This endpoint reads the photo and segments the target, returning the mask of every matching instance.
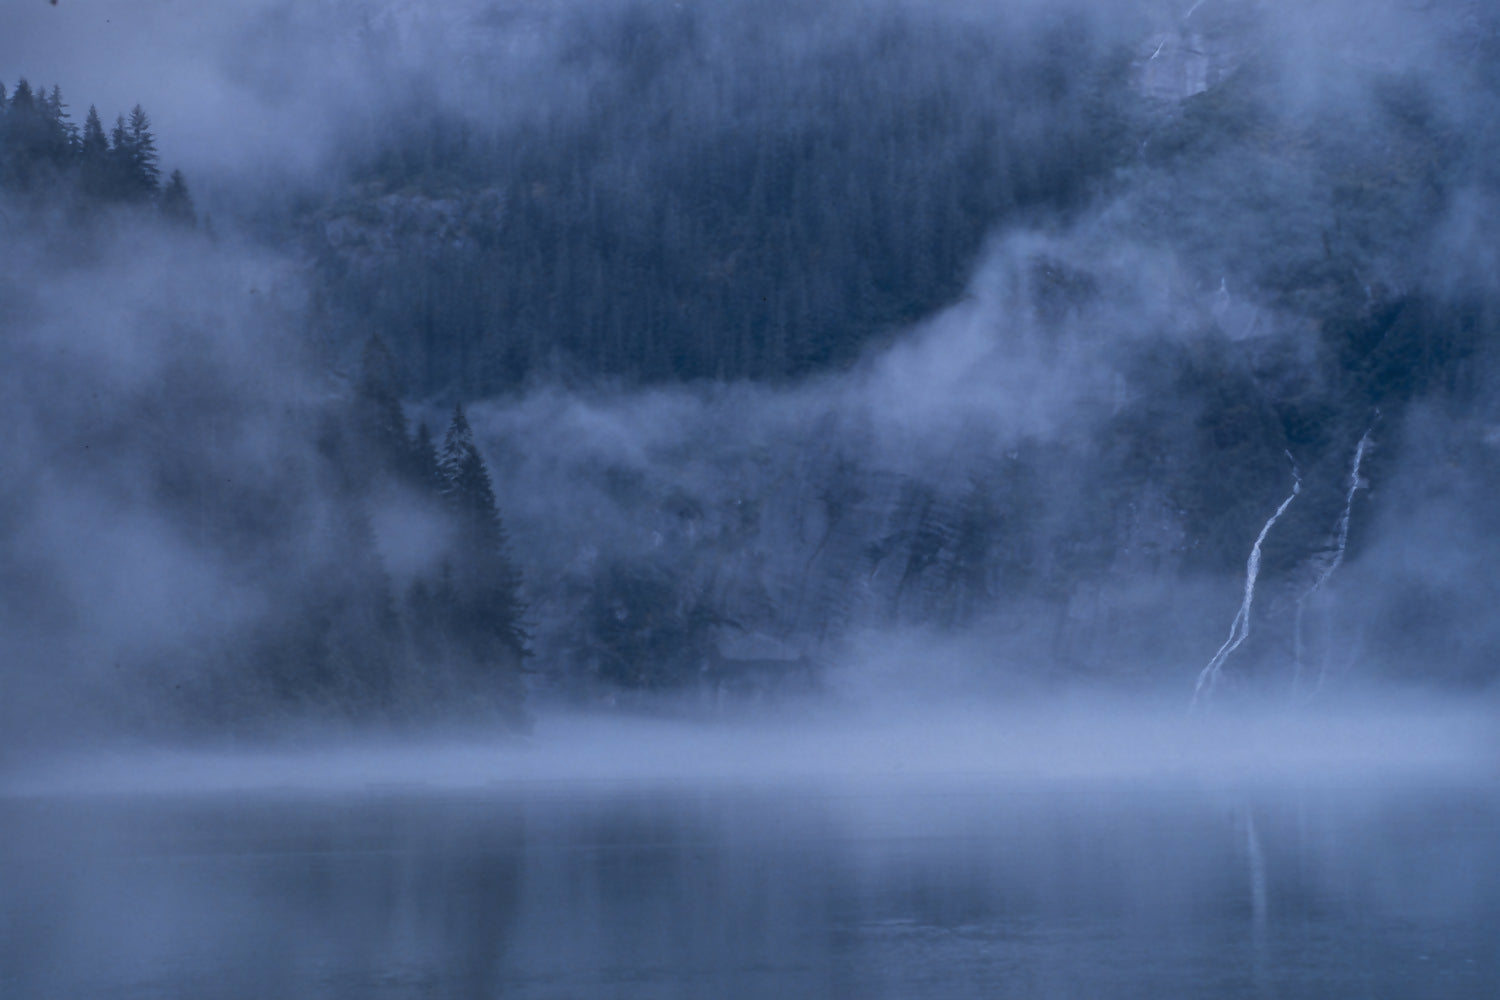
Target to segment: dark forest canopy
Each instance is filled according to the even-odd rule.
[[[82,679],[104,667],[99,654],[133,677],[180,677],[157,700],[175,705],[191,729],[208,725],[231,731],[291,715],[397,722],[418,718],[433,705],[521,724],[521,662],[527,653],[523,603],[488,472],[458,407],[438,451],[425,425],[409,437],[392,359],[380,341],[370,338],[355,380],[321,373],[331,392],[309,396],[295,390],[302,351],[273,322],[257,345],[235,345],[218,323],[256,323],[254,300],[227,309],[219,322],[189,315],[205,289],[192,280],[194,255],[234,267],[234,255],[193,231],[196,217],[183,175],[174,170],[163,184],[150,119],[138,105],[106,135],[94,108],[76,130],[57,89],[36,94],[24,79],[0,101],[0,208],[13,236],[37,244],[37,255],[0,282],[0,300],[36,324],[43,318],[36,295],[49,284],[96,280],[48,339],[19,324],[9,345],[14,417],[46,427],[45,449],[12,448],[11,461],[46,481],[69,483],[70,502],[97,509],[94,520],[163,519],[203,566],[231,566],[232,588],[253,590],[250,607],[208,611],[226,622],[206,635],[165,635],[132,651],[133,642],[99,644],[69,669]],[[27,600],[12,599],[0,611],[12,641],[26,647],[55,626],[84,640],[110,611],[61,597],[91,568],[72,557],[40,563],[23,555],[29,530],[16,524],[5,540],[12,557],[0,564],[0,593],[54,592],[44,616]],[[184,272],[165,313],[118,314],[97,330],[86,310],[133,264],[159,285],[167,272]],[[397,579],[387,570],[372,519],[393,505],[424,526],[424,549]],[[123,695],[115,713],[130,725],[150,729],[164,724],[148,680]],[[275,443],[276,460],[249,476],[237,448],[263,434]],[[10,485],[6,512],[24,524],[38,486]],[[137,386],[120,361],[139,349],[162,376]],[[91,226],[101,209],[124,207],[113,228]],[[227,364],[221,354],[248,346],[255,365]],[[224,295],[223,275],[210,263],[203,278]]]
[[[784,379],[851,365],[867,348],[961,297],[990,238],[1005,227],[1065,226],[1119,199],[1139,238],[1178,248],[1206,286],[1250,290],[1320,321],[1342,322],[1371,298],[1393,301],[1403,293],[1387,262],[1420,253],[1447,196],[1486,169],[1463,124],[1420,77],[1356,69],[1367,92],[1355,117],[1335,102],[1292,112],[1272,31],[1235,4],[1205,6],[1181,41],[1212,86],[1176,95],[1149,64],[1162,43],[1143,24],[1074,12],[970,18],[880,3],[856,16],[834,6],[767,14],[758,4],[618,4],[582,12],[563,7],[545,30],[566,40],[555,71],[572,99],[540,98],[537,113],[490,118],[420,95],[393,104],[341,164],[345,185],[300,215],[301,243],[318,261],[326,323],[354,345],[372,328],[390,343],[418,394],[471,399],[555,375],[604,375],[654,383],[696,379]],[[1485,88],[1484,61],[1471,53],[1454,71]]]
[[[573,369],[653,380],[786,377],[848,364],[871,342],[957,298],[987,235],[1004,219],[1067,215],[1128,156],[1128,51],[1062,19],[1024,26],[930,18],[899,8],[877,11],[857,33],[828,29],[813,12],[627,3],[576,14],[554,29],[570,39],[561,70],[588,88],[577,109],[494,127],[416,103],[392,109],[379,149],[347,165],[349,184],[340,196],[307,219],[307,243],[320,261],[331,313],[358,328],[371,323],[391,342],[423,391],[473,396],[513,387],[534,374]]]
[[[1230,672],[1276,690],[1354,668],[1461,685],[1493,682],[1500,640],[1486,609],[1495,590],[1500,301],[1481,234],[1499,203],[1493,32],[1474,44],[1435,33],[1445,78],[1330,45],[1316,69],[1340,88],[1306,86],[1255,5],[1215,4],[1163,26],[1105,18],[927,16],[898,2],[860,13],[797,7],[779,23],[756,4],[620,4],[557,12],[550,82],[567,81],[522,114],[483,114],[415,84],[333,144],[320,184],[248,208],[233,246],[192,232],[194,209],[181,173],[164,174],[146,112],[74,126],[58,92],[7,91],[0,120],[0,198],[25,227],[75,230],[103,208],[128,222],[85,268],[56,245],[5,277],[3,323],[51,339],[11,344],[11,370],[46,374],[16,384],[14,422],[66,447],[39,447],[0,513],[24,528],[54,482],[86,482],[90,511],[145,505],[244,607],[209,637],[155,636],[127,657],[147,676],[187,677],[164,697],[214,726],[286,712],[386,721],[462,711],[520,721],[528,691],[612,703],[662,694],[750,701],[816,689],[871,629],[973,639],[996,674],[1055,684],[1086,678],[1188,686],[1234,619],[1253,542],[1288,495],[1296,498],[1263,541],[1253,627]],[[6,592],[34,576],[72,585],[71,560],[29,555],[16,527]],[[69,353],[78,352],[165,370],[124,392]],[[121,457],[102,474],[75,455],[105,438]],[[264,252],[280,261],[280,277],[237,282]],[[152,331],[144,347],[119,347],[125,315]],[[111,662],[111,642],[94,639],[81,658]]]
[[[1492,137],[1480,101],[1447,97],[1455,82],[1495,94],[1487,43],[1453,36],[1446,92],[1425,75],[1330,45],[1319,68],[1347,90],[1299,92],[1275,21],[1251,5],[1199,5],[1190,24],[1124,31],[1106,18],[927,16],[898,3],[862,11],[856,32],[831,10],[788,12],[781,26],[740,4],[675,7],[625,2],[557,25],[577,96],[561,109],[489,122],[437,104],[395,110],[371,149],[344,162],[350,185],[303,216],[302,241],[318,261],[325,326],[357,336],[374,327],[390,342],[414,395],[467,400],[529,384],[608,377],[632,384],[795,380],[869,364],[910,325],[972,294],[1001,233],[1064,233],[1058,250],[1016,251],[1017,296],[996,327],[1034,325],[1051,351],[1091,353],[1116,370],[1107,406],[1073,415],[1078,429],[1016,441],[1004,429],[927,442],[933,461],[894,466],[874,456],[857,423],[829,403],[821,431],[791,430],[797,457],[707,461],[741,487],[689,489],[656,462],[602,464],[606,509],[651,525],[652,547],[587,545],[587,578],[556,565],[559,549],[521,538],[538,572],[543,658],[582,681],[654,688],[694,682],[729,648],[764,646],[786,661],[874,618],[923,625],[1043,618],[1056,623],[1038,658],[1088,672],[1110,657],[1149,659],[1154,628],[1173,608],[1131,604],[1142,580],[1209,578],[1238,588],[1250,543],[1300,472],[1307,488],[1265,547],[1262,613],[1271,616],[1242,655],[1267,665],[1292,659],[1292,612],[1332,557],[1344,508],[1361,514],[1347,540],[1356,554],[1377,543],[1368,527],[1405,492],[1394,458],[1410,410],[1476,413],[1495,388],[1493,293],[1434,274],[1457,264],[1441,246],[1459,192],[1494,189]],[[1195,307],[1165,316],[1118,296],[1114,259],[1170,253]],[[705,430],[675,445],[731,456],[757,433]],[[542,444],[500,443],[520,463],[551,464]],[[733,422],[733,391],[708,404],[694,419]],[[1366,432],[1379,438],[1350,493],[1350,461]],[[1184,646],[1217,644],[1198,621],[1173,624]],[[1476,478],[1494,471],[1477,443],[1467,459]],[[888,396],[868,403],[898,411],[913,401]],[[769,546],[776,553],[752,570],[743,560]],[[557,511],[527,525],[549,531]]]
[[[95,106],[89,108],[81,127],[73,121],[59,87],[35,92],[28,81],[21,78],[7,98],[0,84],[0,188],[41,198],[69,195],[95,203],[110,202],[155,205],[168,220],[191,226],[197,221],[185,178],[179,170],[173,170],[163,185],[156,141],[148,115],[138,103],[127,116],[118,115],[108,133]]]

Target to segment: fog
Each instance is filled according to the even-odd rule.
[[[31,569],[13,637],[20,661],[64,664],[20,693],[126,671],[82,703],[139,702],[131,711],[170,731],[134,678],[216,704],[258,696],[263,680],[217,688],[214,643],[276,630],[288,595],[273,551],[319,551],[347,563],[346,541],[315,541],[353,504],[396,605],[439,577],[457,538],[430,500],[328,442],[326,423],[357,381],[362,338],[409,321],[401,291],[361,313],[338,274],[442,273],[426,211],[464,220],[491,190],[513,216],[505,166],[487,180],[375,182],[403,135],[458,121],[472,158],[539,127],[563,146],[610,88],[641,86],[642,115],[672,118],[665,134],[607,117],[608,149],[583,164],[590,190],[668,199],[667,242],[683,190],[659,158],[730,127],[797,132],[827,113],[828,66],[866,58],[866,30],[909,46],[891,68],[897,84],[1001,122],[999,171],[1015,201],[934,289],[947,288],[918,319],[867,323],[857,350],[796,378],[634,379],[575,353],[508,386],[489,375],[443,383],[442,326],[390,344],[408,417],[442,428],[452,401],[468,403],[528,606],[533,697],[624,704],[659,690],[680,702],[699,662],[808,664],[843,677],[875,648],[943,648],[964,664],[931,677],[869,668],[896,697],[963,674],[987,692],[1125,680],[1155,692],[1188,689],[1230,626],[1250,545],[1297,473],[1306,489],[1266,540],[1265,569],[1237,674],[1285,688],[1288,654],[1323,681],[1488,682],[1490,557],[1484,496],[1493,477],[1492,273],[1487,267],[1492,127],[1477,94],[1492,82],[1493,24],[1473,5],[1206,4],[1070,8],[1066,18],[1040,5],[827,5],[772,23],[735,4],[666,11],[647,6],[287,4],[269,1],[215,8],[160,2],[121,12],[104,3],[11,5],[0,28],[0,65],[62,86],[72,107],[148,105],[165,166],[181,163],[217,220],[207,240],[117,216],[85,233],[12,195],[17,260],[7,280],[14,490],[12,548]],[[994,98],[953,92],[931,60],[959,33],[997,40],[996,59],[1025,69]],[[377,248],[351,249],[342,184],[360,184],[391,221]],[[810,87],[756,103],[745,88],[776,73]],[[393,698],[442,700],[417,661]],[[1024,179],[1032,171],[1098,161],[1062,187]],[[470,221],[451,222],[455,257],[486,252]],[[428,310],[463,306],[463,288],[420,285]],[[812,255],[852,252],[827,228],[796,246]],[[1393,636],[1380,625],[1416,600],[1428,616]],[[936,132],[931,164],[962,154],[962,132]],[[1070,52],[1078,79],[1047,80],[1051,50]],[[1107,133],[1129,136],[1117,161],[1087,151]],[[495,355],[461,349],[468,370],[495,371]],[[259,499],[204,483],[256,482]],[[1370,459],[1346,482],[1362,434]],[[108,458],[73,461],[97,440]],[[604,634],[612,614],[630,635]]]
[[[321,738],[313,733],[290,747],[95,752],[52,759],[8,781],[2,792],[9,797],[152,797],[212,794],[293,796],[475,793],[486,796],[533,792],[570,797],[601,789],[825,788],[847,794],[952,786],[959,788],[1153,782],[1175,787],[1243,792],[1248,789],[1348,786],[1394,789],[1425,782],[1447,787],[1492,783],[1497,776],[1492,705],[1463,707],[1429,698],[1397,704],[1362,703],[1316,712],[1250,705],[1212,719],[1184,715],[1177,703],[1095,698],[1027,701],[1009,708],[929,700],[900,709],[868,703],[730,719],[650,718],[612,714],[550,713],[525,738],[504,740],[473,731],[423,739]]]
[[[1316,996],[1377,982],[1391,996],[1484,996],[1493,985],[1495,827],[1493,718],[1444,706],[1400,706],[1186,718],[1177,704],[1144,710],[1138,700],[1001,711],[977,707],[729,722],[548,715],[523,744],[453,738],[396,745],[344,740],[281,750],[161,751],[53,761],[3,785],[0,863],[13,909],[0,929],[0,973],[14,996],[80,992],[109,996],[192,987],[210,996],[359,994],[401,996],[691,995],[1032,996]]]
[[[1500,446],[1497,259],[1500,21],[1481,3],[1077,2],[505,2],[25,0],[0,12],[0,639],[0,877],[21,905],[0,919],[0,991],[20,995],[1280,995],[1490,995],[1494,986],[1496,767]]]

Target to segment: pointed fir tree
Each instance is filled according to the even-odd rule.
[[[96,107],[91,105],[86,116],[79,144],[79,182],[84,194],[96,197],[106,196],[110,185],[110,154],[109,143]]]
[[[0,186],[5,186],[10,183],[13,141],[11,136],[9,106],[6,89],[3,83],[0,83]]]
[[[467,489],[473,498],[486,493],[491,507],[494,502],[492,489],[474,440],[472,430],[461,405],[455,405],[439,456],[439,468],[444,484],[443,491],[446,496],[455,497]],[[483,473],[482,479],[474,473]]]
[[[520,578],[510,559],[507,540],[487,470],[462,407],[456,405],[439,458],[444,496],[458,521],[458,537],[453,566],[457,595],[455,626],[470,638],[471,648],[482,664],[507,659],[515,669],[526,652],[526,635],[523,622],[524,608],[520,592]]]
[[[89,105],[89,114],[84,115],[84,132],[78,143],[78,151],[85,156],[97,156],[103,159],[110,149],[110,140],[104,137],[104,124],[99,118],[99,109],[94,105]]]
[[[133,177],[133,165],[135,157],[130,136],[123,116],[118,116],[111,131],[107,160],[107,180],[103,194],[107,197],[117,199],[125,199],[131,197],[135,184]]]
[[[28,189],[33,178],[38,145],[39,117],[35,96],[27,79],[21,78],[17,83],[6,108],[0,139],[0,185],[21,189]]]
[[[34,110],[35,104],[35,96],[27,78],[20,78],[11,96],[9,107],[10,111],[14,114],[18,113],[23,114]]]
[[[80,141],[80,154],[86,157],[93,156],[101,160],[108,154],[108,144],[96,106],[90,105],[86,117],[82,135]]]
[[[461,406],[456,406],[439,455],[439,468],[443,495],[458,518],[465,537],[475,551],[503,556],[506,542],[491,481],[483,459],[475,443],[472,430]]]
[[[57,162],[61,164],[70,160],[77,150],[79,139],[78,129],[72,122],[67,112],[67,106],[63,101],[59,86],[54,85],[47,100],[49,120],[53,129]]]
[[[150,129],[150,122],[142,107],[138,103],[132,110],[129,120],[129,132],[131,156],[130,162],[133,194],[138,197],[154,195],[159,187],[160,171],[154,137]]]

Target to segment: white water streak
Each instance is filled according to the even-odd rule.
[[[1219,680],[1223,664],[1248,636],[1250,631],[1250,618],[1260,563],[1262,546],[1271,529],[1301,491],[1301,476],[1293,464],[1294,484],[1292,492],[1281,504],[1265,524],[1256,539],[1247,562],[1245,589],[1242,604],[1232,623],[1229,637],[1199,675],[1195,687],[1192,703],[1195,707],[1201,698],[1211,694]]]
[[[1341,565],[1346,552],[1355,495],[1362,484],[1360,473],[1362,462],[1368,448],[1373,430],[1372,424],[1358,442],[1351,465],[1346,501],[1338,525],[1335,555],[1310,587],[1297,601],[1294,634],[1294,686],[1300,684],[1303,665],[1302,660],[1302,629],[1305,605],[1324,585]],[[1325,671],[1320,669],[1318,687],[1322,685]]]

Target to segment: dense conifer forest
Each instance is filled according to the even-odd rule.
[[[1193,998],[1500,997],[1500,2],[1450,0],[0,0],[0,1000],[173,997]]]
[[[151,508],[190,541],[199,559],[228,561],[260,597],[254,612],[208,635],[149,644],[138,661],[114,664],[170,683],[170,696],[193,728],[255,726],[270,716],[411,722],[440,703],[446,712],[521,721],[521,673],[527,638],[519,586],[488,470],[460,404],[453,407],[442,436],[407,424],[392,355],[378,339],[369,339],[353,378],[325,375],[323,398],[291,398],[191,356],[171,359],[164,374],[125,398],[99,398],[115,389],[103,379],[90,395],[100,411],[51,443],[64,453],[80,447],[118,476],[143,476]],[[106,136],[92,107],[80,132],[71,122],[58,87],[39,95],[22,79],[9,94],[0,117],[0,175],[17,231],[64,237],[47,249],[49,267],[89,269],[91,256],[79,240],[110,241],[101,226],[156,234],[200,255],[220,252],[210,233],[200,231],[184,175],[175,169],[162,184],[151,121],[139,104]],[[422,568],[396,585],[383,565],[371,519],[372,504],[397,497],[426,528]],[[291,408],[269,430],[281,454],[255,477],[237,474],[219,445],[268,423],[258,409],[281,401]],[[46,570],[15,557],[25,540],[12,537],[5,589],[14,594],[49,585]],[[23,633],[36,627],[24,602],[12,607],[9,626]],[[5,289],[7,302],[25,303],[31,288],[14,278]],[[99,611],[82,603],[61,613],[86,620]],[[101,652],[115,661],[131,659],[121,650]],[[150,712],[149,698],[125,711]],[[221,669],[194,669],[210,661]]]
[[[74,123],[57,85],[49,91],[34,91],[28,80],[20,79],[8,97],[0,84],[0,184],[12,191],[29,194],[38,199],[63,196],[80,203],[130,203],[154,205],[166,219],[189,225],[197,221],[184,176],[174,169],[163,184],[156,143],[149,117],[138,103],[127,116],[119,114],[107,135],[96,107],[90,106],[81,128]]]
[[[899,3],[857,16],[838,7],[629,3],[524,15],[495,29],[548,39],[552,70],[572,82],[520,112],[493,115],[417,90],[337,134],[320,183],[271,200],[254,219],[206,224],[141,106],[107,125],[93,106],[78,125],[61,92],[18,81],[0,101],[0,189],[7,226],[42,254],[0,286],[11,327],[54,309],[41,276],[74,272],[81,287],[144,244],[184,267],[264,253],[295,264],[253,294],[257,345],[234,363],[194,356],[213,321],[154,304],[151,323],[182,331],[148,384],[98,383],[87,419],[33,387],[17,392],[40,437],[22,467],[61,481],[128,470],[131,494],[236,598],[218,626],[119,643],[110,630],[65,654],[106,676],[122,658],[143,720],[165,699],[200,726],[302,715],[403,721],[437,712],[520,721],[538,696],[618,705],[669,692],[712,707],[821,690],[892,631],[974,661],[994,684],[1174,683],[1185,691],[1224,637],[1250,575],[1260,586],[1229,672],[1251,687],[1311,691],[1351,673],[1470,685],[1493,682],[1500,635],[1489,622],[1496,511],[1497,292],[1484,228],[1495,218],[1500,49],[1491,19],[1460,4],[1433,8],[1423,44],[1449,59],[1442,88],[1422,69],[1329,43],[1310,57],[1347,92],[1300,86],[1275,22],[1252,4],[1217,4],[1176,22],[1113,14],[930,15]],[[91,612],[57,554],[29,548],[15,530],[6,542],[10,624],[30,657]],[[81,393],[91,384],[46,344],[26,340],[10,352]],[[46,489],[10,485],[8,520],[24,527]],[[51,585],[55,621],[39,622],[24,595]]]

